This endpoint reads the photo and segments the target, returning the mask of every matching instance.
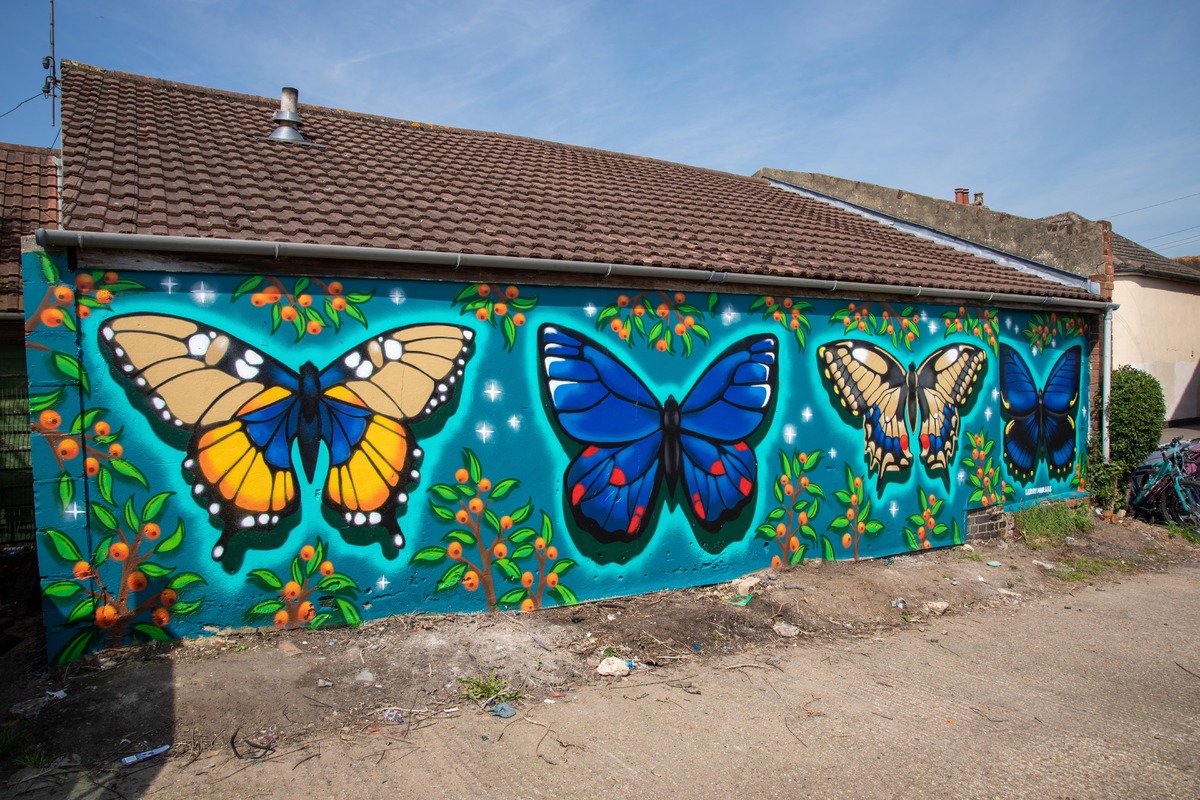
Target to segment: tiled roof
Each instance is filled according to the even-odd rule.
[[[1200,283],[1200,270],[1164,256],[1140,245],[1124,237],[1113,233],[1114,273],[1118,275],[1125,273],[1141,273],[1169,279]]]
[[[0,311],[20,310],[21,306],[21,290],[20,271],[21,249],[20,236],[31,234],[40,227],[51,228],[57,224],[57,206],[56,202],[57,174],[54,159],[56,152],[50,149],[0,143]]]
[[[63,64],[64,228],[71,230],[283,241],[645,265],[938,288],[964,288],[1029,295],[1095,299],[1086,293],[889,228],[824,203],[771,187],[766,181],[650,159],[493,133],[456,129],[301,105],[302,133],[317,147],[266,141],[279,101],[181,85],[67,62]]]

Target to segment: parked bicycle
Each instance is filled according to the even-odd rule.
[[[1200,439],[1186,441],[1178,438],[1157,448],[1131,474],[1128,504],[1135,513],[1148,519],[1161,519],[1200,532]]]

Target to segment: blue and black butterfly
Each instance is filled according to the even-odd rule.
[[[1004,457],[1006,464],[1015,477],[1027,481],[1035,475],[1040,453],[1046,462],[1051,477],[1062,477],[1069,473],[1073,465],[1076,451],[1076,427],[1074,418],[1080,394],[1082,348],[1078,344],[1064,352],[1054,364],[1043,387],[1039,389],[1028,365],[1015,349],[1005,344],[1000,344],[1000,387],[1003,411],[1008,420],[1004,432]]]
[[[546,325],[539,332],[542,376],[552,415],[566,435],[584,446],[567,467],[564,489],[577,524],[601,541],[633,540],[642,534],[654,510],[660,485],[665,482],[669,493],[682,481],[688,505],[700,527],[712,532],[737,515],[752,497],[756,485],[757,461],[748,441],[766,421],[776,392],[778,343],[773,335],[750,336],[724,352],[705,370],[681,404],[671,395],[661,404],[638,377],[601,345],[579,334]]]
[[[473,349],[473,331],[459,326],[438,324],[403,326],[373,337],[346,352],[323,370],[306,361],[297,372],[227,333],[184,318],[150,313],[115,316],[101,325],[100,336],[119,374],[150,401],[155,417],[171,427],[191,432],[183,467],[194,483],[194,496],[224,528],[211,556],[222,559],[227,542],[237,531],[269,529],[299,509],[299,486],[291,452],[295,444],[308,481],[312,483],[321,442],[329,450],[329,471],[324,483],[323,503],[354,527],[383,527],[398,548],[405,542],[396,517],[407,503],[406,488],[418,479],[417,464],[422,455],[408,424],[424,419],[452,399]]]
[[[824,380],[850,415],[863,418],[868,474],[877,474],[880,484],[890,473],[907,470],[913,462],[910,437],[915,431],[921,460],[929,471],[946,475],[956,450],[961,416],[970,406],[986,364],[986,355],[982,349],[968,344],[949,344],[938,348],[918,366],[911,364],[906,368],[891,354],[870,342],[859,340],[843,340],[820,346],[817,355]]]

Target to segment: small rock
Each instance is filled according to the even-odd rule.
[[[1067,535],[1065,539],[1066,544],[1071,545],[1076,544],[1076,537]]]
[[[972,545],[965,543],[960,546],[961,551],[968,553],[974,553],[975,549]]]
[[[800,631],[799,627],[793,624],[783,621],[778,621],[773,625],[773,629],[776,634],[785,638],[793,638],[799,635]]]
[[[939,616],[943,615],[948,611],[950,604],[946,601],[928,601],[924,603],[924,610],[927,615],[934,616]]]
[[[616,657],[607,657],[602,660],[597,668],[597,673],[603,676],[620,677],[628,675],[630,671],[627,661]]]
[[[359,682],[370,684],[375,682],[375,677],[369,670],[363,669],[355,675],[355,680]]]
[[[1051,570],[1055,569],[1055,565],[1051,563],[1038,560],[1034,559],[1031,563],[1034,565],[1046,570]]]
[[[319,678],[317,682],[317,688],[330,688],[334,685],[333,682],[323,678]]]
[[[732,587],[735,593],[740,596],[750,595],[762,582],[761,578],[754,576],[749,576],[738,579],[732,582]]]
[[[301,652],[300,648],[290,641],[281,641],[279,644],[277,649],[286,654],[291,655],[296,655]]]

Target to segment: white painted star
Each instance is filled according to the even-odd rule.
[[[989,406],[989,408],[985,408],[984,413],[985,418],[990,422],[990,420],[993,414],[992,410]]]
[[[487,443],[494,432],[494,429],[486,422],[480,422],[475,429],[476,434],[477,434],[482,442]]]
[[[82,515],[86,515],[86,511],[80,508],[77,502],[73,502],[64,512],[64,514],[71,517],[73,521]]]
[[[999,397],[1000,393],[998,388],[993,388],[992,393],[991,392],[993,401],[996,401]]]
[[[928,325],[928,329],[930,334],[935,334],[938,330],[938,325],[934,322],[930,322]]]
[[[837,452],[835,448],[830,448],[829,453],[830,458],[836,458],[837,456]]]
[[[1011,330],[1012,326],[1012,321],[1010,317],[1006,317],[1005,320],[1005,328]]]
[[[960,469],[957,473],[956,477],[959,484],[963,484],[965,482],[966,476],[965,472]]]
[[[1031,347],[1031,355],[1036,356],[1037,356],[1039,351],[1038,347],[1035,345]]]
[[[922,322],[923,321],[927,321],[928,319],[927,314],[925,310],[921,310],[919,315]]]
[[[589,318],[595,316],[597,312],[597,309],[595,305],[589,302],[584,308],[584,312]]]
[[[387,579],[385,575],[381,575],[375,583],[376,588],[380,591],[384,591],[391,582]]]
[[[201,282],[192,288],[191,293],[196,303],[203,306],[212,304],[216,299],[216,293],[203,282]]]
[[[731,305],[726,305],[722,311],[721,310],[720,318],[723,324],[728,327],[739,321],[741,316]]]
[[[521,417],[514,414],[508,418],[507,423],[513,431],[519,431],[521,427],[522,421]]]
[[[394,305],[401,305],[406,299],[406,295],[402,288],[393,288],[388,295]]]
[[[1052,348],[1057,346],[1056,338],[1052,338],[1050,343]]]
[[[782,434],[787,444],[792,444],[796,438],[797,432],[794,426],[790,424],[784,426]]]
[[[175,287],[179,285],[170,275],[161,281],[161,284],[168,294],[172,294]]]
[[[893,500],[889,506],[889,510],[893,518],[897,515],[899,509],[897,503]]]
[[[802,420],[806,423],[812,419],[813,415],[811,408],[806,406],[801,413]]]
[[[486,387],[483,393],[490,401],[494,402],[503,394],[503,390],[497,382],[493,380],[487,382]]]

